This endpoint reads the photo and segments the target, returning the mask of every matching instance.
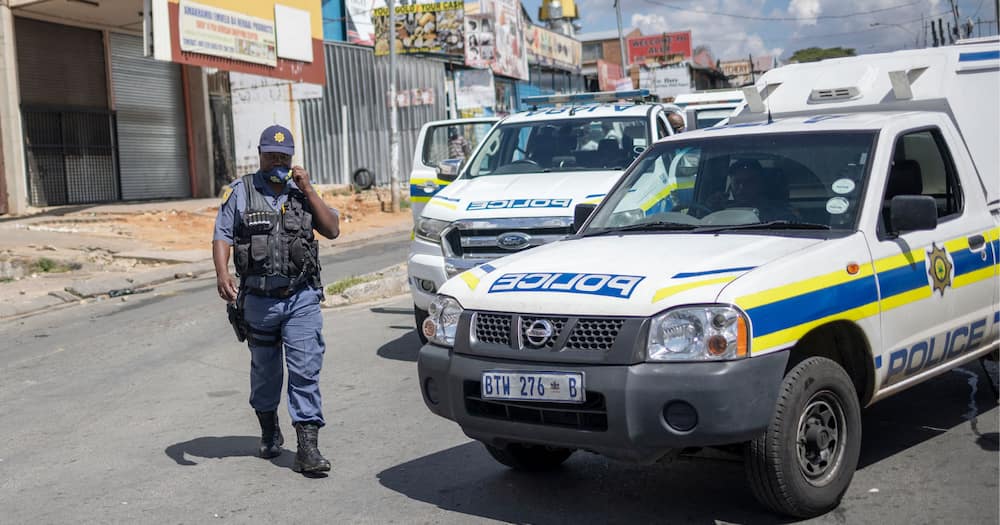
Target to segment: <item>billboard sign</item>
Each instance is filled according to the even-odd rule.
[[[182,0],[180,6],[179,24],[180,30],[180,48],[184,51],[216,56],[247,62],[276,66],[277,61],[275,27],[273,21],[186,0]]]
[[[395,6],[396,23],[396,52],[402,54],[425,54],[464,55],[465,40],[463,36],[464,24],[464,1],[453,1],[422,3]],[[380,7],[372,11],[371,19],[374,27],[375,41],[375,56],[389,55],[389,7]]]
[[[679,57],[683,59],[692,59],[691,30],[671,33],[663,33],[659,35],[647,36],[640,36],[628,38],[626,43],[629,65],[649,59],[654,59],[658,61],[668,61],[672,57]]]
[[[639,88],[648,90],[662,99],[672,98],[680,94],[690,93],[692,89],[691,76],[687,62],[683,62],[678,64],[664,67],[650,68],[640,68]]]
[[[521,4],[519,0],[494,0],[493,5],[495,37],[495,59],[492,65],[493,72],[498,75],[524,80],[529,80],[529,74],[523,22]],[[489,0],[483,0],[482,4],[489,4]]]
[[[220,0],[149,0],[151,9],[153,55],[158,60],[285,80],[323,85],[326,81],[323,41],[323,20],[321,0],[281,0],[280,4],[272,1]]]
[[[535,63],[577,73],[581,69],[582,44],[574,39],[539,26],[529,25],[525,31],[525,37],[529,59]]]

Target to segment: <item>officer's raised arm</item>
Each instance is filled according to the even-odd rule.
[[[292,168],[292,178],[298,188],[306,197],[311,207],[314,219],[314,229],[328,239],[333,239],[339,236],[339,214],[330,208],[326,204],[312,186],[308,174],[304,168],[300,166],[296,166]]]

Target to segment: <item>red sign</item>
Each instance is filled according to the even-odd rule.
[[[599,59],[596,64],[598,73],[599,91],[612,91],[616,90],[617,82],[623,78],[622,69],[620,65],[604,61]]]
[[[675,55],[680,56],[684,59],[690,59],[692,56],[691,31],[681,31],[683,32],[665,33],[659,35],[632,37],[627,39],[628,57],[629,65],[647,58],[655,58],[664,59]]]

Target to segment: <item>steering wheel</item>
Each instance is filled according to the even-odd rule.
[[[533,160],[525,158],[523,159],[519,159],[512,162],[508,165],[514,166],[512,165],[516,165],[523,164],[533,166],[539,166],[539,164]]]

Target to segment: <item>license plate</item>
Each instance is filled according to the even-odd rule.
[[[581,403],[585,402],[584,378],[582,373],[559,372],[509,371],[490,370],[482,372],[481,391],[482,399],[522,400],[573,403]]]

